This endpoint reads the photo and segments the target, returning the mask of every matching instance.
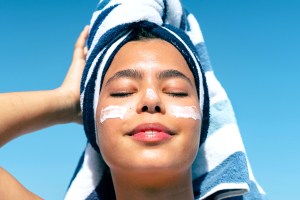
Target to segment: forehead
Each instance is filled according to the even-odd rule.
[[[189,68],[187,63],[184,58],[178,50],[171,44],[163,40],[159,39],[145,39],[147,40],[133,41],[129,42],[122,47],[117,53],[114,58],[104,78],[106,78],[117,72],[121,70],[128,69],[135,69],[147,74],[148,73],[159,72],[165,70],[177,70],[183,73],[191,79],[193,79],[193,75]]]

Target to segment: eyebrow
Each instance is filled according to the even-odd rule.
[[[161,72],[160,72],[158,76],[158,78],[159,80],[173,78],[180,78],[185,80],[192,86],[193,86],[192,81],[185,75],[181,72],[177,70],[165,70]]]
[[[141,80],[143,79],[143,75],[142,72],[139,71],[134,69],[126,69],[117,72],[111,77],[109,78],[105,84],[106,86],[110,84],[113,81],[122,78],[128,78]],[[160,72],[159,71],[158,77],[157,75],[159,81],[160,80],[172,78],[180,78],[185,80],[192,86],[193,86],[192,81],[185,75],[181,72],[177,70],[165,70]]]
[[[128,78],[142,80],[143,77],[141,72],[134,69],[125,69],[127,70],[122,70],[117,72],[111,77],[108,79],[105,85],[107,86],[111,82],[118,79],[123,78]]]

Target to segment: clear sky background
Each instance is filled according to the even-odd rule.
[[[200,22],[213,67],[217,76],[225,88],[233,104],[246,149],[256,178],[272,200],[293,199],[299,198],[300,162],[300,127],[299,82],[300,71],[299,67],[300,53],[300,1],[294,0],[189,0],[182,0],[189,11],[193,12]],[[88,23],[98,0],[82,1],[60,0],[0,0],[0,93],[4,92],[53,89],[59,86],[63,80],[71,61],[73,47],[78,35],[83,27]],[[85,145],[86,141],[82,126],[75,124],[59,125],[24,136],[9,143],[0,149],[0,165],[10,172],[29,189],[46,199],[63,199],[67,187],[81,153]]]

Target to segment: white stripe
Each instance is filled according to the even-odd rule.
[[[265,195],[266,195],[266,194],[262,187],[256,182],[255,183],[260,194]]]
[[[92,17],[90,21],[90,26],[91,28],[94,24],[99,15],[101,14],[103,10],[99,10],[95,11],[92,15]]]
[[[119,3],[123,4],[117,7],[111,12],[107,15],[102,24],[97,31],[93,40],[91,47],[92,50],[98,42],[100,37],[104,35],[107,31],[119,25],[141,21],[146,20],[154,23],[160,25],[163,23],[161,18],[163,13],[163,0],[157,1],[159,0],[153,1],[127,0],[126,2],[118,0],[120,1],[111,1],[108,5],[114,5]]]
[[[217,192],[222,190],[226,190],[231,189],[229,190],[235,189],[239,191],[230,191],[222,193],[218,195],[213,199],[215,200],[219,200],[224,199],[229,197],[233,197],[237,196],[242,195],[250,191],[249,187],[247,183],[223,183],[218,185],[212,189],[202,197],[201,196],[200,200],[203,200],[213,194]]]
[[[208,137],[204,144],[200,148],[198,152],[197,156],[193,164],[193,177],[199,177],[204,174],[211,171],[220,164],[231,155],[239,151],[245,152],[245,151],[239,131],[239,130],[236,124],[227,124],[217,131]]]
[[[102,177],[104,166],[104,162],[98,153],[92,148],[90,144],[88,144],[86,148],[86,151],[84,157],[84,161],[82,167],[73,181],[65,197],[65,200],[79,200],[86,199],[93,191],[96,187],[99,182],[101,177]]]
[[[183,12],[182,6],[180,1],[168,0],[167,0],[166,4],[167,9],[166,23],[170,24],[178,28],[180,28],[180,25]]]
[[[220,102],[226,100],[228,100],[228,97],[225,91],[218,80],[216,78],[213,71],[209,71],[205,73],[207,83],[209,91],[210,101],[210,105],[214,105],[215,103]]]
[[[203,35],[201,30],[200,26],[197,21],[193,14],[189,14],[187,17],[187,19],[191,29],[191,31],[187,31],[186,33],[188,34],[192,41],[194,45],[201,43],[205,42],[204,41]]]
[[[84,87],[85,88],[87,84],[90,79],[95,67],[97,63],[97,62],[105,49],[104,47],[97,55],[93,61],[89,69],[87,76],[85,80]]]
[[[248,158],[247,156],[247,164],[249,175],[249,179],[252,181],[256,182],[255,178],[252,171]]]

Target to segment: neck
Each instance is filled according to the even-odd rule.
[[[125,177],[120,174],[116,174],[112,172],[113,183],[116,194],[117,200],[130,200],[132,199],[149,200],[157,199],[164,200],[170,199],[175,200],[190,200],[194,199],[193,192],[191,171],[187,171],[189,172],[178,174],[165,174],[167,173],[159,174],[153,174],[149,175],[142,174],[136,175],[128,175],[128,171]]]

